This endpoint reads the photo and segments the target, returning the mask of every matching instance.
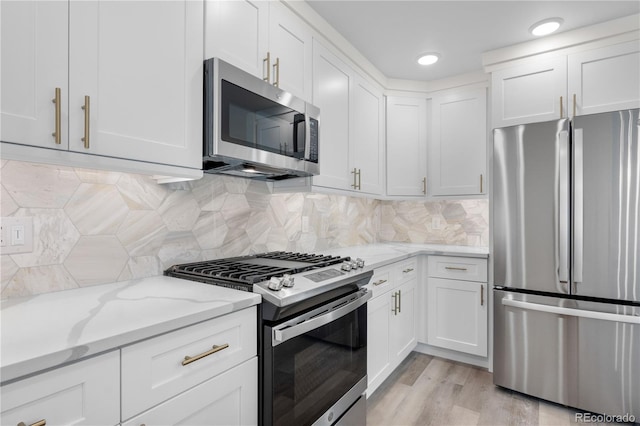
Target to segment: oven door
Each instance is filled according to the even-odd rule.
[[[372,296],[365,288],[356,292],[315,309],[302,315],[275,325],[264,325],[264,340],[263,425],[289,425],[335,424],[366,390],[367,342],[367,300]]]

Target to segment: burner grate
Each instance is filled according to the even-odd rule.
[[[337,264],[350,259],[349,257],[331,256],[279,251],[255,255],[190,263],[173,266],[164,272],[168,275],[223,285],[219,283],[237,283],[244,286],[266,281],[275,276],[280,276],[284,274],[293,274]]]

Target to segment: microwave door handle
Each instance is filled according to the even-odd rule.
[[[306,139],[306,120],[303,114],[295,114],[294,118],[293,129],[293,145],[292,149],[294,157],[300,160],[304,159],[304,155],[306,150],[307,149],[303,150],[302,155],[299,155],[301,146],[300,139],[301,134]],[[303,149],[306,148],[303,144]],[[301,125],[303,126],[301,131]]]
[[[285,342],[293,338],[330,323],[342,317],[364,305],[372,296],[371,292],[367,292],[358,298],[334,310],[330,311],[325,314],[318,316],[290,327],[286,325],[292,321],[290,321],[273,329],[272,338],[272,345],[275,346]]]

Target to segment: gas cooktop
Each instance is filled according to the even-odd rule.
[[[251,292],[261,293],[264,299],[278,306],[283,306],[298,302],[349,283],[361,282],[372,275],[372,271],[363,272],[364,263],[360,258],[354,261],[347,257],[277,251],[259,254],[174,265],[165,271],[165,275]]]

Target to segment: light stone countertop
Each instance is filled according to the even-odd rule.
[[[81,359],[258,304],[262,301],[260,295],[169,277],[153,277],[0,301],[1,344],[0,355],[0,382],[5,382]],[[423,254],[488,258],[488,248],[429,244],[391,243],[380,243],[317,251],[322,254],[359,257],[365,260],[365,271]]]
[[[261,303],[260,295],[168,277],[159,276],[155,277],[43,294],[21,298],[3,300],[0,304],[1,339],[0,360],[0,379],[3,383],[16,378],[61,365],[158,335]]]

